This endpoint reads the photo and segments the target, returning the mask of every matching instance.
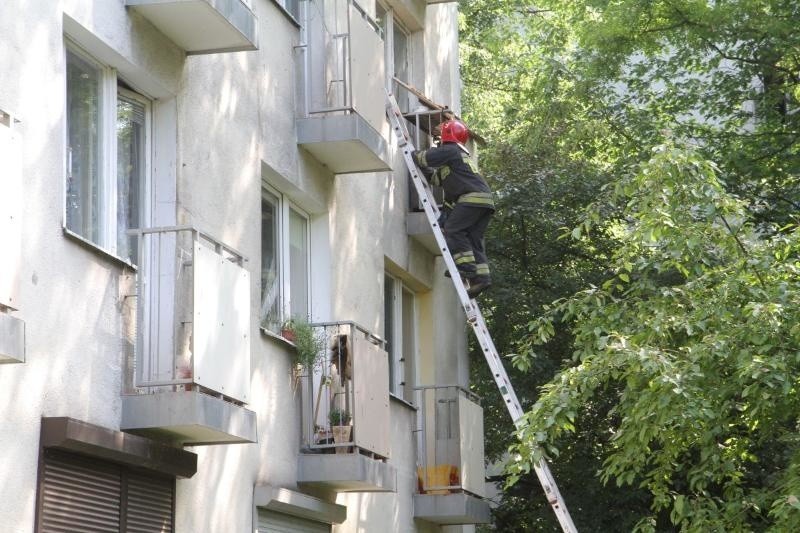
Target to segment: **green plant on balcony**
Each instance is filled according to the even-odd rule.
[[[349,425],[352,417],[348,411],[338,408],[332,408],[328,417],[331,427],[331,431],[333,435],[334,442],[336,446],[335,451],[338,454],[348,453],[351,449],[347,446],[341,446],[351,441],[352,430],[352,426]]]
[[[292,318],[284,323],[282,327],[282,336],[294,344],[295,350],[295,360],[296,364],[306,371],[313,369],[321,360],[324,356],[325,350],[325,340],[323,336],[314,329],[308,321],[302,318]]]
[[[329,413],[329,422],[332,427],[339,426],[348,426],[352,418],[351,414],[346,410],[337,408],[333,408]]]

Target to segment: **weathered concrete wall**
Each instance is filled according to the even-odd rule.
[[[193,532],[252,531],[252,495],[254,483],[296,489],[297,456],[300,448],[300,397],[291,377],[291,353],[287,345],[259,330],[260,271],[260,195],[263,179],[271,182],[311,214],[313,254],[312,272],[313,308],[315,320],[354,320],[381,335],[383,328],[383,275],[387,259],[404,271],[404,278],[418,293],[421,353],[430,367],[450,364],[435,354],[465,353],[462,319],[453,310],[454,298],[430,255],[406,236],[407,183],[401,161],[394,161],[397,172],[334,176],[297,145],[295,127],[298,29],[270,0],[254,0],[261,45],[260,51],[189,57],[142,17],[125,9],[123,0],[4,0],[0,5],[0,109],[14,111],[21,121],[23,173],[23,225],[18,313],[27,326],[26,363],[0,366],[0,519],[4,532],[30,532],[34,523],[40,417],[68,416],[110,428],[119,429],[126,332],[122,322],[122,308],[131,305],[129,280],[134,271],[115,258],[64,233],[65,74],[64,39],[67,35],[154,101],[156,129],[156,159],[157,203],[151,224],[185,223],[198,227],[245,254],[251,279],[251,387],[249,408],[257,412],[259,443],[191,448],[198,456],[198,474],[177,484],[176,530]],[[437,528],[413,520],[412,496],[415,488],[414,412],[406,405],[392,401],[392,463],[398,470],[398,493],[339,495],[338,502],[348,504],[348,521],[336,531],[433,531]],[[408,9],[419,12],[420,1],[404,2]],[[452,76],[434,81],[441,88],[453,81]],[[436,61],[453,61],[452,49]]]

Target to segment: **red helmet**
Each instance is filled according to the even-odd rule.
[[[464,144],[466,144],[469,138],[469,133],[465,124],[458,120],[450,120],[441,124],[441,142],[454,142]]]

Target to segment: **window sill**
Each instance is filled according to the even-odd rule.
[[[400,404],[403,406],[416,412],[420,409],[413,404],[401,398],[390,392],[389,394],[390,400]]]
[[[106,258],[111,260],[121,266],[137,271],[138,267],[129,261],[118,256],[112,252],[81,236],[65,227],[62,227],[64,234],[67,238],[76,242],[89,250]]]
[[[271,331],[265,328],[260,326],[259,328],[261,332],[262,336],[273,340],[274,341],[282,344],[286,347],[296,348],[296,345],[282,336]]]

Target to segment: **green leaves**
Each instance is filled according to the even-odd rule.
[[[521,457],[535,457],[531,450],[544,448],[552,455],[564,433],[575,432],[574,419],[561,414],[580,412],[600,388],[619,387],[619,394],[612,411],[618,421],[609,429],[613,436],[602,470],[602,479],[624,486],[638,484],[654,494],[653,511],[668,509],[673,525],[695,531],[700,523],[727,530],[741,530],[754,517],[765,518],[755,505],[763,486],[749,481],[756,464],[768,458],[761,455],[764,444],[791,434],[800,411],[797,388],[800,371],[800,343],[795,326],[800,320],[800,288],[795,259],[776,261],[776,249],[800,251],[800,232],[763,234],[747,221],[745,205],[725,191],[716,178],[716,169],[689,150],[667,145],[656,150],[653,158],[611,189],[609,204],[618,206],[625,229],[612,259],[619,283],[603,284],[603,290],[591,289],[559,302],[543,317],[530,324],[538,333],[527,338],[532,346],[548,339],[539,335],[540,325],[568,319],[573,325],[577,358],[582,361],[543,387],[541,396],[526,419],[526,429],[518,434],[522,443],[513,449]],[[773,465],[777,472],[789,473],[794,464]]]

